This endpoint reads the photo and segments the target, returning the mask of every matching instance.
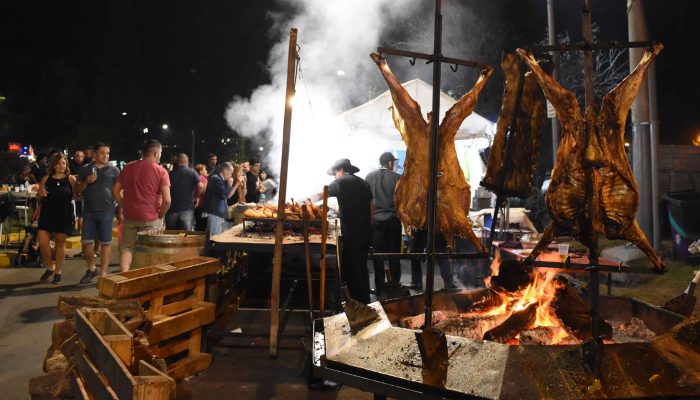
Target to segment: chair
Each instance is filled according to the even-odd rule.
[[[13,200],[9,192],[5,193],[0,193],[0,244],[4,243],[3,242],[3,231],[5,231],[5,247],[9,241],[10,237],[11,223],[10,225],[7,219],[15,214],[15,208]]]

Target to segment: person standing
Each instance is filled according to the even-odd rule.
[[[121,272],[125,272],[129,270],[133,256],[132,251],[138,231],[163,228],[163,219],[171,204],[169,175],[166,170],[159,164],[162,152],[162,146],[157,140],[151,139],[146,141],[142,148],[142,159],[126,165],[114,184],[112,191],[119,208],[119,219],[122,223],[122,230],[119,243]]]
[[[453,277],[450,261],[445,258],[437,258],[435,261],[437,262],[444,285],[445,289],[453,289],[457,287]],[[412,233],[412,238],[410,248],[411,253],[425,253],[427,244],[427,229],[414,229]],[[423,277],[421,260],[415,259],[411,259],[411,269],[412,281],[411,285],[407,285],[408,288],[422,291],[423,287],[422,281]],[[435,232],[435,252],[447,252],[447,243],[442,232]]]
[[[385,152],[379,156],[380,169],[369,173],[365,179],[371,188],[375,207],[373,223],[372,245],[375,251],[381,253],[397,253],[401,252],[402,226],[397,214],[394,199],[394,194],[400,175],[393,171],[395,158],[391,152]],[[375,259],[373,262],[375,275],[375,293],[379,297],[384,290],[385,275],[384,270],[384,260]],[[400,283],[401,275],[401,269],[400,260],[389,260],[392,283]]]
[[[105,276],[108,272],[108,267],[111,255],[112,227],[115,214],[115,203],[112,189],[120,172],[116,167],[109,165],[110,147],[104,143],[99,143],[94,146],[93,155],[94,161],[82,167],[77,176],[76,191],[83,194],[83,220],[81,236],[82,250],[87,263],[87,270],[80,281],[81,285],[89,283],[99,274]],[[99,243],[101,264],[99,273],[95,265],[96,243]]]
[[[82,190],[77,188],[73,201],[75,212],[74,224],[74,229],[70,232],[70,236],[77,236],[82,227],[83,219],[83,203]],[[83,166],[89,164],[92,160],[86,160],[84,151],[79,149],[75,151],[72,158],[69,162],[69,168],[72,175],[77,176]]]
[[[40,153],[37,157],[35,162],[31,166],[31,173],[39,183],[47,173],[49,158],[46,153]]]
[[[203,208],[203,217],[206,212],[207,218],[207,231],[210,236],[219,234],[223,232],[228,214],[227,201],[237,191],[240,181],[233,178],[234,167],[228,162],[222,163],[217,172],[210,176],[205,194]]]
[[[38,194],[42,200],[38,226],[38,232],[37,236],[42,260],[46,270],[40,277],[40,281],[47,281],[53,275],[52,283],[56,284],[61,281],[62,268],[65,257],[66,234],[72,229],[73,217],[71,202],[74,193],[75,177],[70,175],[67,158],[61,153],[57,153],[52,156],[48,174],[41,179]],[[52,233],[54,237],[56,255],[55,260],[55,266],[53,266],[50,242]]]
[[[204,194],[208,183],[208,179],[206,167],[204,164],[196,164],[194,169],[198,174],[203,187],[202,191],[197,198],[195,202],[195,208],[194,212],[195,218],[195,231],[204,231],[206,228],[206,218],[202,217]]]
[[[330,175],[334,175],[336,179],[329,185],[329,196],[338,199],[342,237],[341,268],[342,278],[347,284],[351,296],[355,299],[366,304],[370,302],[370,293],[369,276],[367,266],[367,257],[372,237],[372,219],[374,212],[372,192],[367,182],[354,175],[359,169],[351,164],[350,159],[340,159],[326,172]]]
[[[198,173],[193,169],[189,168],[189,160],[186,154],[182,153],[177,156],[177,163],[169,173],[171,188],[171,192],[172,204],[166,216],[166,229],[191,231],[194,229],[195,221],[194,212],[195,202],[198,197],[204,190],[204,184],[202,183]]]
[[[250,167],[250,171],[246,173],[246,203],[259,203],[260,201],[261,193],[265,190],[262,186],[259,177],[261,165],[260,161],[252,158],[249,162]]]
[[[208,158],[207,165],[208,175],[209,175],[213,174],[217,166],[218,160],[218,158],[216,154],[212,153],[210,153]]]

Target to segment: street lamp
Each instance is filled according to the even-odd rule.
[[[168,128],[168,124],[163,124],[162,127],[163,130],[167,130]]]
[[[127,112],[122,112],[122,116],[127,116]]]
[[[149,132],[149,129],[146,127],[143,128],[143,133],[146,134]]]

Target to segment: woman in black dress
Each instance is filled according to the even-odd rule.
[[[42,200],[38,226],[38,239],[42,260],[47,269],[41,277],[40,281],[48,281],[53,274],[52,283],[59,283],[61,279],[62,268],[65,257],[66,236],[74,227],[71,199],[73,199],[74,187],[76,180],[75,176],[71,176],[66,157],[61,152],[52,156],[48,175],[44,176],[41,181],[38,193]],[[56,254],[55,268],[52,264],[50,241],[52,233],[54,237]]]

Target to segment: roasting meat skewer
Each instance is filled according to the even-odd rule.
[[[534,260],[555,235],[571,235],[597,253],[597,234],[604,233],[608,239],[625,239],[631,241],[650,258],[656,270],[664,270],[665,266],[652,247],[635,219],[639,203],[637,186],[625,153],[624,134],[626,118],[648,67],[664,46],[657,43],[651,50],[647,50],[635,70],[603,98],[601,107],[597,114],[593,105],[589,105],[582,117],[575,95],[561,86],[542,70],[533,56],[522,49],[517,49],[518,53],[530,67],[556,111],[562,127],[561,141],[546,200],[552,221],[545,229],[542,238],[533,250],[529,258]]]
[[[510,126],[513,121],[513,115],[516,111],[516,100],[518,87],[521,76],[517,55],[513,53],[506,53],[500,63],[506,77],[504,88],[503,101],[498,120],[496,132],[488,160],[486,173],[482,181],[481,185],[495,193],[526,198],[531,195],[532,180],[537,164],[537,160],[539,153],[541,129],[545,121],[545,115],[546,111],[544,94],[535,77],[531,72],[525,74],[521,98],[514,127]],[[505,159],[506,136],[510,130],[508,157]]]
[[[420,229],[427,225],[427,211],[426,207],[429,185],[429,161],[431,113],[427,114],[427,121],[423,118],[419,104],[410,95],[393,73],[384,59],[374,52],[371,56],[379,68],[389,87],[393,101],[392,116],[396,127],[400,132],[407,149],[404,172],[397,185],[394,197],[399,218],[409,231],[413,228]],[[447,111],[439,129],[439,152],[438,167],[439,171],[436,222],[438,228],[450,245],[453,234],[466,238],[472,243],[478,252],[487,252],[472,230],[468,215],[471,200],[470,187],[458,162],[454,141],[460,125],[471,113],[478,100],[478,96],[492,72],[491,68],[482,71],[474,87]]]

